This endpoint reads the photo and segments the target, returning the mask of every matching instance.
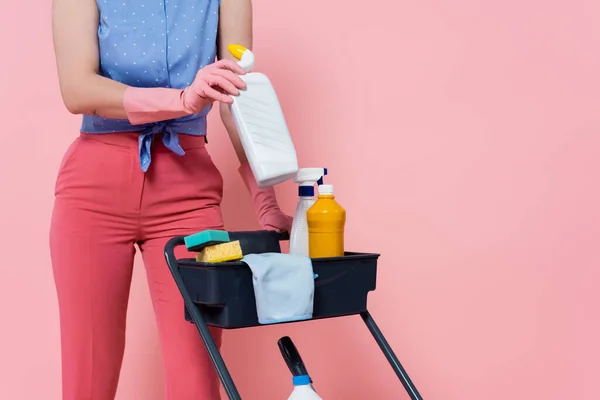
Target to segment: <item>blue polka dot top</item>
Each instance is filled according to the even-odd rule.
[[[97,0],[100,18],[98,32],[101,75],[128,85],[138,87],[165,87],[183,89],[192,83],[199,69],[213,62],[216,56],[216,43],[220,0]],[[178,134],[206,135],[206,116],[210,110],[210,105],[200,113],[176,119],[141,125],[131,125],[128,120],[112,119],[87,115],[83,117],[81,132],[100,134],[119,132],[139,132],[140,165],[145,172],[148,168],[151,160],[150,147],[155,135],[162,134],[163,144],[176,153],[183,156],[184,152],[179,143]]]

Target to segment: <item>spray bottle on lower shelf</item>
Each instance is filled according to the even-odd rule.
[[[323,400],[313,389],[311,385],[311,378],[307,375],[303,375],[301,376],[294,376],[293,381],[294,389],[288,400]]]
[[[327,173],[327,168],[301,168],[298,172],[294,181],[300,184],[298,192],[299,199],[294,216],[290,237],[290,254],[309,256],[307,210],[312,207],[315,202],[314,195],[314,186],[316,182],[319,186],[323,184],[323,178]]]
[[[300,355],[291,338],[286,336],[279,339],[278,344],[283,358],[293,376],[293,381],[294,389],[288,400],[322,400],[322,398],[316,393],[306,367]]]

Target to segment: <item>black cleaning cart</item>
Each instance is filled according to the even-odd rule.
[[[251,270],[242,262],[232,262],[213,264],[200,263],[188,258],[176,259],[175,248],[184,245],[184,236],[179,236],[168,241],[164,250],[167,263],[184,300],[185,308],[185,318],[196,325],[227,394],[230,400],[242,400],[222,357],[210,333],[208,326],[230,329],[264,326],[258,323]],[[313,259],[313,270],[317,276],[315,283],[313,319],[321,319],[356,315],[360,315],[412,400],[422,400],[422,398],[367,309],[367,294],[376,289],[376,278],[378,254],[354,253],[346,253],[345,257]],[[273,232],[260,231],[256,232],[230,232],[230,240],[240,240],[245,253],[281,252],[279,240],[285,240],[286,236]]]

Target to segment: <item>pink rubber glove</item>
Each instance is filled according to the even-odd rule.
[[[183,90],[167,88],[146,88],[128,87],[124,93],[123,104],[129,120],[131,124],[136,125],[167,120],[198,113],[215,101],[231,104],[232,100],[228,95],[239,95],[239,89],[245,88],[245,83],[237,74],[242,75],[246,73],[241,67],[231,60],[224,59],[206,66],[199,70],[193,83]]]
[[[280,232],[290,232],[292,224],[293,218],[283,213],[280,209],[278,205],[273,187],[263,188],[259,188],[249,165],[246,161],[239,167],[239,172],[252,198],[255,211],[258,217],[259,222],[262,229],[273,230]]]

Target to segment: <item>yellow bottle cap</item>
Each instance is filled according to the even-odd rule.
[[[236,59],[241,60],[243,53],[247,50],[244,46],[237,44],[230,44],[228,47],[229,52],[233,55]]]

